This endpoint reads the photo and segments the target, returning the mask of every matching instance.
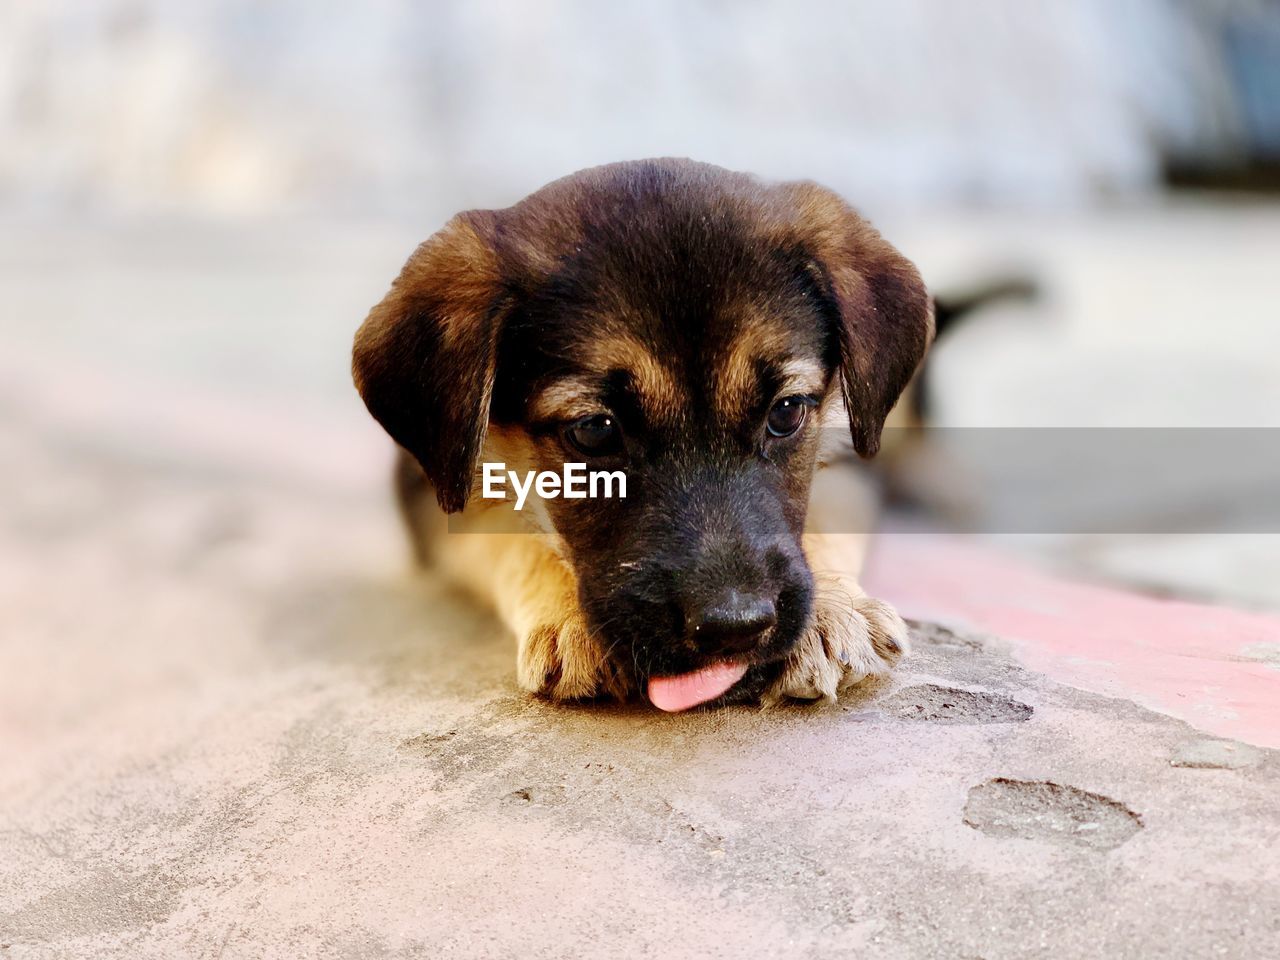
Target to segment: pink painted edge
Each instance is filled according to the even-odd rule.
[[[1222,607],[1149,597],[1112,588],[1069,581],[1035,569],[1030,562],[960,538],[888,533],[877,539],[863,579],[866,592],[895,604],[903,615],[995,635],[1010,642],[1017,658],[1029,668],[1076,688],[1129,700],[1184,721],[1205,732],[1267,747],[1280,747],[1280,661],[1259,659],[1259,650],[1280,655],[1280,617]]]

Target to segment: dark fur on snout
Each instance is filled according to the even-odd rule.
[[[482,453],[497,436],[519,444],[530,467],[557,470],[567,460],[628,474],[626,499],[549,500],[545,506],[576,579],[579,603],[604,652],[633,688],[652,675],[683,673],[725,655],[749,659],[755,666],[734,696],[758,695],[810,621],[815,586],[800,541],[817,453],[819,415],[829,406],[844,403],[856,451],[873,456],[885,418],[920,362],[933,332],[930,303],[917,271],[833,193],[810,183],[766,185],[751,177],[688,161],[658,160],[608,165],[558,180],[508,210],[463,212],[417,250],[355,338],[354,378],[371,412],[420,465],[426,480],[402,469],[401,486],[411,520],[428,485],[445,512],[461,511],[472,500]],[[572,448],[565,428],[592,413],[608,413],[621,429],[622,448],[593,459]],[[764,429],[772,405],[792,394],[805,397],[813,416],[794,437],[774,438]],[[745,611],[757,611],[762,628],[747,641],[730,628]]]

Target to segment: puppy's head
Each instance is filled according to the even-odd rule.
[[[510,209],[462,213],[419,248],[355,337],[355,380],[372,414],[421,464],[446,512],[461,510],[474,493],[487,443],[528,468],[559,471],[565,462],[585,462],[589,470],[625,471],[627,497],[546,500],[547,516],[576,575],[581,606],[616,667],[642,688],[649,676],[685,673],[726,658],[754,665],[737,689],[749,696],[767,682],[809,621],[814,585],[800,544],[822,418],[843,405],[858,453],[874,455],[886,416],[921,360],[932,333],[931,305],[917,271],[834,194],[809,182],[767,186],[750,177],[687,161],[648,161],[598,167],[555,182]]]

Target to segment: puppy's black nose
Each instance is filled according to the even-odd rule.
[[[748,652],[756,647],[763,634],[777,623],[776,605],[772,599],[730,590],[710,604],[688,616],[688,637],[695,648],[704,655],[722,655]]]

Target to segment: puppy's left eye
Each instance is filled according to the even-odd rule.
[[[594,457],[600,457],[619,453],[623,448],[621,431],[615,419],[607,414],[600,414],[579,420],[565,428],[564,434],[569,443],[581,453]]]
[[[797,432],[806,420],[812,401],[806,397],[794,396],[781,399],[771,408],[766,421],[766,428],[769,435],[776,438],[787,437]]]

